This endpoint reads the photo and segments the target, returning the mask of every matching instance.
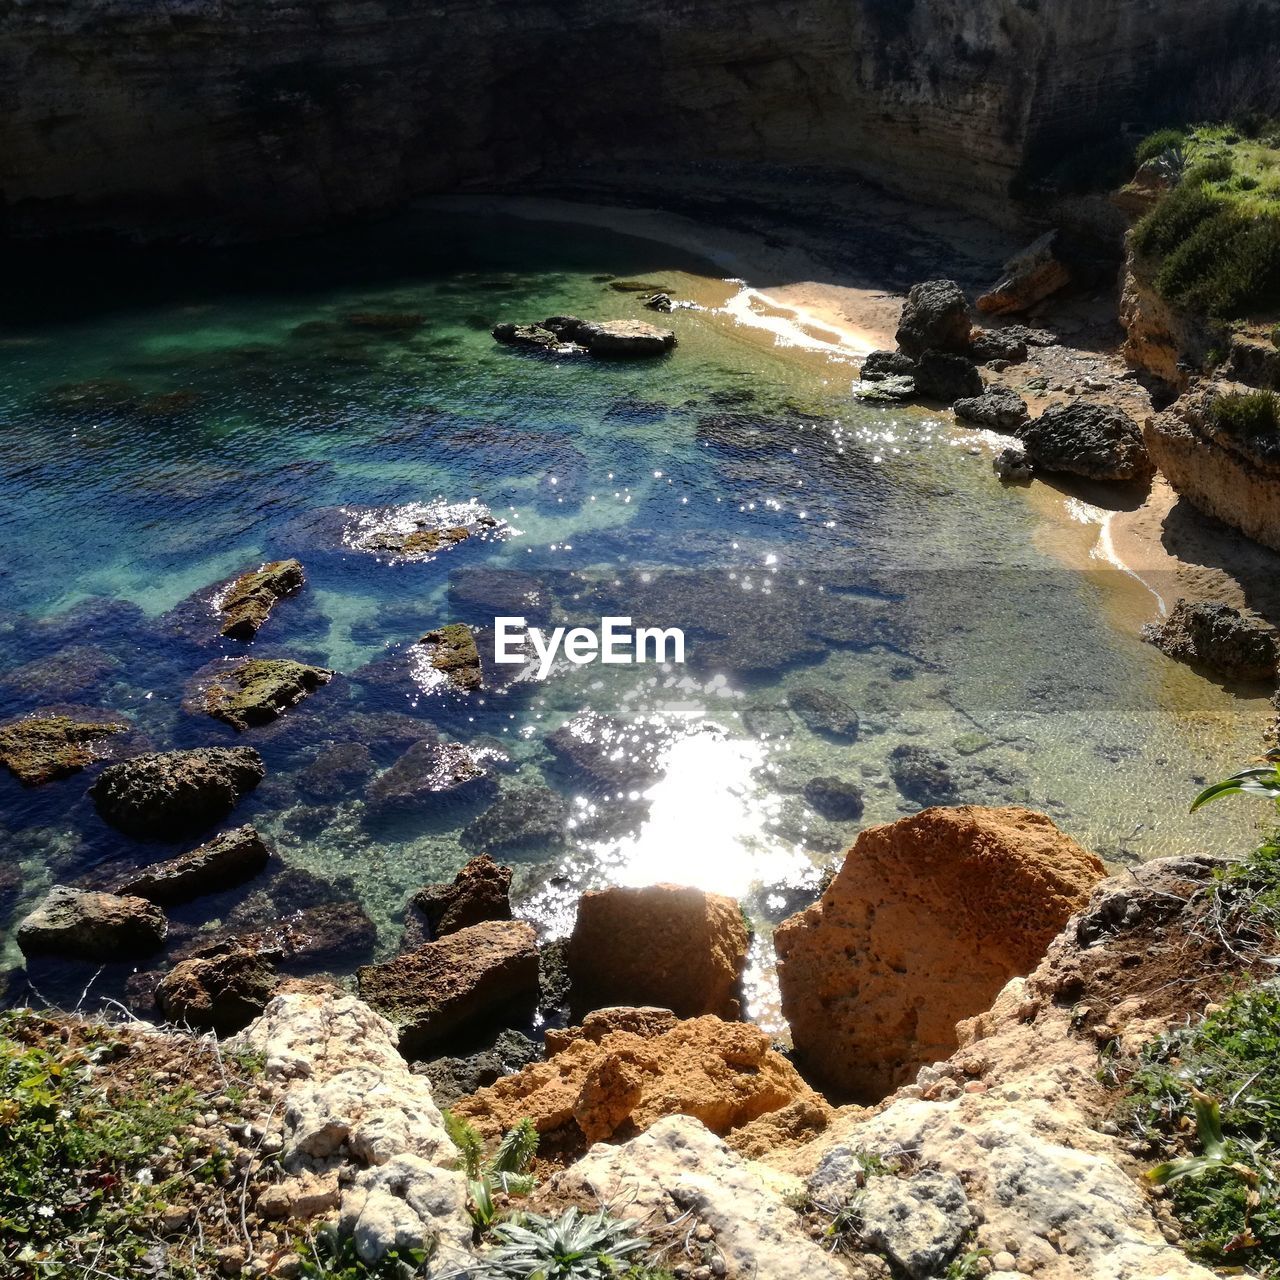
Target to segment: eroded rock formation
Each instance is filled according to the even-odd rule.
[[[955,1020],[985,1009],[1009,977],[1031,970],[1052,938],[1104,873],[1102,864],[1041,815],[1021,808],[942,807],[862,832],[821,901],[782,924],[775,933],[783,1008],[803,1065],[831,1089],[875,1099],[909,1077],[919,1065],[947,1055],[955,1046]]]

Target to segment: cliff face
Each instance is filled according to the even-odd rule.
[[[386,207],[416,194],[453,189],[572,185],[581,171],[645,167],[672,174],[714,160],[816,167],[868,175],[912,196],[1007,218],[1010,186],[1031,166],[1119,120],[1147,118],[1155,102],[1247,51],[1261,59],[1280,24],[1280,0],[1241,0],[1228,14],[1220,0],[1169,0],[1157,10],[1146,0],[439,0],[24,0],[0,12],[0,212],[5,230],[21,234],[122,227],[140,232],[261,234],[316,225]]]

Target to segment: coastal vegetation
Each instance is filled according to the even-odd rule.
[[[1227,125],[1201,125],[1189,130],[1164,129],[1141,142],[1134,157],[1141,163],[1159,163],[1174,184],[1135,228],[1132,241],[1139,254],[1160,261],[1154,285],[1167,302],[1223,320],[1242,320],[1280,304],[1280,134],[1259,128],[1253,137]]]

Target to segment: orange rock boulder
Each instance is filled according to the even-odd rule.
[[[740,1013],[739,990],[750,939],[742,914],[734,899],[686,887],[664,884],[640,888],[615,887],[585,894],[580,898],[576,923],[567,948],[567,964],[572,985],[571,1002],[575,1016],[608,1006],[653,1005],[673,1010],[680,1018],[709,1014],[735,1019]]]
[[[986,1010],[1009,978],[1031,971],[1072,913],[1083,906],[1093,885],[1106,874],[1102,863],[1041,815],[1022,808],[938,807],[861,833],[821,901],[780,925],[775,934],[783,1008],[802,1064],[828,1087],[862,1099],[877,1099],[911,1078],[920,1066],[946,1057],[957,1047],[956,1022]]]
[[[811,1118],[809,1132],[825,1123],[828,1109],[787,1060],[770,1047],[768,1034],[751,1024],[725,1022],[711,1015],[683,1021],[662,1009],[605,1009],[592,1014],[580,1028],[547,1033],[548,1060],[531,1065],[463,1099],[453,1108],[488,1136],[496,1136],[528,1115],[544,1137],[540,1152],[545,1158],[572,1158],[593,1142],[632,1138],[663,1117],[678,1114],[694,1116],[714,1132],[726,1136],[771,1113],[803,1108]]]

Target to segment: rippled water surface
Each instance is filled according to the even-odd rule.
[[[1246,839],[1249,819],[1240,809],[1187,818],[1188,795],[1255,749],[1257,712],[1169,663],[1107,620],[1118,573],[1074,571],[1036,549],[1041,516],[994,480],[984,453],[925,412],[855,405],[849,364],[780,346],[718,310],[737,289],[664,247],[579,228],[421,215],[394,225],[138,281],[119,292],[83,279],[32,299],[0,339],[0,719],[58,703],[114,709],[136,722],[136,742],[159,748],[245,741],[261,749],[269,777],[235,812],[272,836],[284,869],[248,889],[204,899],[174,912],[175,947],[202,930],[249,927],[327,902],[344,904],[334,945],[307,963],[348,971],[361,956],[396,949],[407,897],[485,846],[515,866],[520,909],[553,934],[566,929],[577,891],[602,882],[686,881],[739,896],[759,925],[752,1009],[771,1022],[769,925],[810,900],[821,874],[861,826],[913,812],[929,799],[1030,804],[1115,862]],[[687,631],[685,666],[571,666],[464,698],[433,685],[407,646],[445,621],[491,626],[496,613],[562,621],[621,614]],[[277,723],[245,733],[182,709],[183,690],[199,667],[238,646],[210,643],[214,618],[184,600],[266,559],[293,555],[307,566],[306,590],[277,607],[252,649],[323,664],[340,675]],[[46,887],[173,853],[119,837],[97,818],[80,775],[32,791],[0,778],[1,912],[16,919]],[[648,317],[637,294],[610,288],[614,277],[641,279],[703,304],[671,315],[679,350],[658,364],[530,357],[492,342],[491,324],[569,312],[593,318]],[[503,524],[493,533],[408,564],[344,543],[354,509],[479,502]],[[467,794],[388,812],[365,792],[417,739],[437,736],[474,747],[490,777]],[[804,796],[805,784],[824,776],[858,784],[866,802],[861,819],[822,818]],[[477,821],[507,792],[531,801]],[[553,735],[571,721],[584,729],[582,750]],[[28,989],[10,946],[11,994]]]

